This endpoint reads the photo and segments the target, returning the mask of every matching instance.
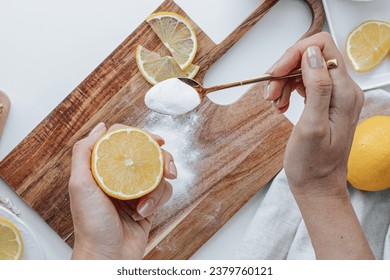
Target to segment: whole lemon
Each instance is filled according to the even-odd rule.
[[[377,191],[386,189],[390,187],[390,116],[375,116],[367,119],[360,123],[357,127],[353,141],[348,163],[348,180],[352,186],[358,189],[368,191]]]

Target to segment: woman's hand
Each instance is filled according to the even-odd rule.
[[[172,192],[172,185],[163,179],[154,191],[136,200],[122,201],[108,197],[95,182],[90,169],[91,153],[95,143],[106,131],[105,125],[101,122],[91,132],[89,136],[76,143],[73,148],[71,175],[69,185],[71,208],[74,226],[75,242],[72,259],[141,259],[144,254],[151,225],[150,217],[154,211],[162,207],[170,199]],[[176,168],[172,156],[167,152],[163,150],[164,162],[164,177],[170,179],[176,178]],[[164,140],[158,136],[152,135],[160,145],[164,145]],[[122,125],[114,125],[110,129],[120,128]]]
[[[286,52],[276,64],[273,70],[273,75],[278,76],[285,75],[297,68],[302,67],[302,77],[298,79],[270,82],[266,96],[267,100],[273,101],[280,113],[288,109],[291,91],[295,89],[305,98],[305,106],[303,114],[293,131],[287,146],[284,163],[286,175],[292,192],[297,202],[308,230],[317,258],[336,259],[365,259],[373,257],[372,253],[350,202],[346,183],[348,158],[355,130],[364,99],[363,92],[349,76],[340,53],[330,35],[326,33],[320,33],[299,42],[290,48]],[[338,60],[338,68],[328,70],[324,61],[334,58]]]
[[[319,33],[294,45],[288,49],[273,69],[273,74],[278,76],[286,74],[297,68],[302,67],[302,77],[297,80],[281,81],[274,81],[269,84],[269,100],[273,100],[280,113],[288,109],[291,91],[295,89],[305,98],[305,106],[304,111],[289,140],[285,157],[285,170],[292,190],[298,194],[316,191],[317,196],[346,195],[346,187],[347,165],[352,140],[364,99],[363,92],[351,78],[347,72],[342,56],[328,33]],[[325,61],[336,57],[339,66],[334,69],[328,70]],[[323,188],[324,183],[327,187]]]

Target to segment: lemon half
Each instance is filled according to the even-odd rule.
[[[163,175],[163,156],[162,151],[158,143],[146,132],[134,127],[127,127],[108,132],[97,141],[92,152],[92,158],[91,167],[94,178],[103,191],[108,195],[123,200],[128,200],[138,198],[152,191],[157,187],[161,180]]]

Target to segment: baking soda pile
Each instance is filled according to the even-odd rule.
[[[162,114],[171,115],[180,115],[185,114],[193,110],[200,104],[201,100],[196,90],[190,86],[176,78],[172,78],[161,82],[152,87],[145,95],[145,103],[147,107],[154,111]]]

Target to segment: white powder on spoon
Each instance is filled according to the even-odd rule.
[[[185,114],[195,109],[201,102],[198,92],[192,87],[183,82],[177,78],[172,78],[163,81],[159,83],[154,86],[146,93],[145,98],[145,103],[147,107],[156,112],[168,115],[180,115]]]

